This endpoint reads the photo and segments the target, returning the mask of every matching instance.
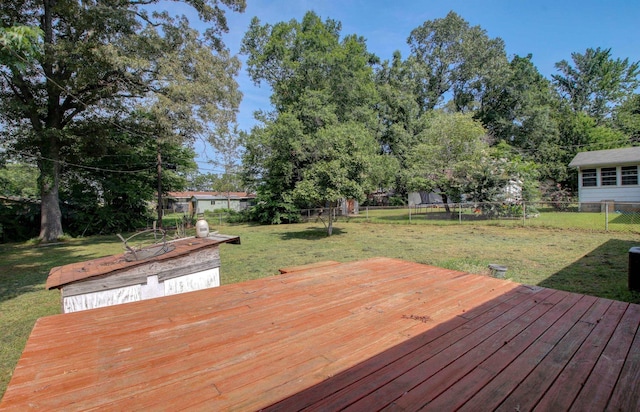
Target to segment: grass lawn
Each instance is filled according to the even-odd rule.
[[[513,281],[572,291],[620,300],[640,303],[640,294],[627,291],[628,251],[631,246],[640,246],[640,236],[631,232],[598,232],[498,225],[468,222],[464,224],[386,224],[368,222],[364,219],[352,219],[348,221],[340,220],[335,224],[333,236],[328,237],[321,222],[272,226],[234,225],[217,226],[217,222],[211,222],[211,229],[241,237],[242,245],[222,244],[221,249],[221,273],[223,285],[277,274],[278,268],[327,260],[349,261],[377,256],[394,257],[473,273],[486,274],[488,264],[496,263],[508,266],[507,277]],[[71,240],[59,245],[39,247],[23,244],[0,245],[0,384],[0,396],[4,392],[34,323],[39,317],[60,313],[59,291],[45,291],[44,284],[51,267],[123,252],[122,245],[115,235]],[[380,222],[399,223],[390,214],[388,220],[382,215]]]
[[[421,208],[417,210],[404,207],[396,209],[370,209],[362,208],[359,216],[355,218],[380,223],[418,224],[441,225],[475,225],[479,224],[493,226],[514,226],[537,227],[557,229],[574,229],[596,231],[625,232],[640,234],[640,213],[625,214],[613,212],[607,213],[592,213],[572,211],[561,212],[548,208],[538,208],[533,216],[505,219],[493,219],[487,220],[481,215],[476,216],[471,208],[463,208],[461,212],[453,207],[451,214],[446,213],[443,208]]]

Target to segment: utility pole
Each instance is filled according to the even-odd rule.
[[[162,186],[161,182],[162,174],[162,158],[161,154],[160,145],[158,141],[157,154],[157,227],[162,229]]]

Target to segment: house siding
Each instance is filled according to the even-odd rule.
[[[221,199],[198,199],[194,202],[195,206],[196,213],[203,213],[209,211],[209,212],[222,209],[231,209],[235,211],[240,211],[243,209],[240,201],[236,199],[232,199],[228,202],[226,198],[225,199],[219,198]],[[245,202],[245,209],[247,203]]]
[[[604,201],[629,202],[640,202],[640,187],[636,186],[627,186],[623,187],[615,186],[608,186],[606,187],[584,187],[580,188],[580,202],[599,202]]]
[[[612,166],[594,167],[583,167],[579,169],[579,196],[580,202],[598,202],[608,200],[614,200],[618,202],[640,202],[640,185],[622,185],[621,166]],[[602,185],[602,168],[616,167],[617,171],[617,185]],[[583,186],[582,175],[582,170],[595,169],[597,186]]]
[[[640,206],[640,185],[622,185],[622,167],[629,166],[638,166],[640,170],[640,163],[626,163],[622,164],[582,165],[578,167],[579,181],[578,196],[579,194],[580,209],[583,211],[598,211],[603,210],[599,203],[606,202],[613,203],[609,207],[616,210],[637,210]],[[611,168],[616,168],[616,185],[603,185],[603,181],[602,170]],[[596,186],[584,186],[582,172],[586,170],[596,170]]]

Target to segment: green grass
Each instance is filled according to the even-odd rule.
[[[381,223],[371,223],[362,218],[345,220],[341,218],[336,222],[333,236],[327,237],[322,222],[275,226],[225,225],[210,221],[210,229],[241,237],[241,245],[222,244],[221,251],[223,285],[278,274],[278,268],[327,260],[348,261],[377,256],[387,256],[479,274],[488,274],[488,263],[508,265],[507,278],[517,282],[538,285],[626,301],[640,303],[640,294],[627,291],[628,249],[640,245],[640,240],[636,233],[549,229],[477,222],[452,223],[419,219],[420,224],[408,224],[389,211],[369,218]],[[60,245],[39,247],[25,244],[0,245],[0,377],[0,395],[4,391],[35,321],[40,317],[60,313],[60,292],[44,290],[45,279],[52,267],[122,252],[122,245],[116,235],[70,240]]]
[[[513,226],[536,227],[556,229],[574,229],[590,231],[626,232],[640,234],[640,214],[600,213],[591,213],[571,211],[559,212],[549,208],[538,208],[538,213],[525,219],[521,217],[505,219],[487,219],[481,215],[474,214],[472,209],[463,207],[461,215],[457,209],[452,209],[452,213],[446,213],[443,208],[423,208],[416,212],[405,207],[396,209],[362,209],[359,216],[351,219],[368,221],[374,223],[421,224],[446,226],[450,225],[477,225],[509,227]]]

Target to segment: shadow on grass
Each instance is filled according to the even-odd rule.
[[[102,236],[44,245],[14,244],[0,244],[0,302],[6,301],[27,293],[42,291],[50,270],[54,267],[61,266],[81,261],[89,260],[112,253],[115,248],[113,246],[120,243],[116,236]],[[84,249],[79,253],[79,248]]]
[[[538,284],[541,286],[560,290],[575,291],[585,294],[633,303],[640,303],[640,293],[628,290],[628,252],[631,247],[640,246],[640,242],[627,240],[611,239],[588,253],[578,260]]]
[[[640,227],[640,213],[618,213],[616,217],[610,220],[610,223],[630,225],[637,225]]]
[[[279,237],[283,240],[314,240],[325,239],[329,237],[327,233],[327,229],[323,227],[308,227],[306,230],[290,232],[283,232],[279,233]],[[339,236],[347,232],[339,228],[334,227],[333,229],[332,236]]]

